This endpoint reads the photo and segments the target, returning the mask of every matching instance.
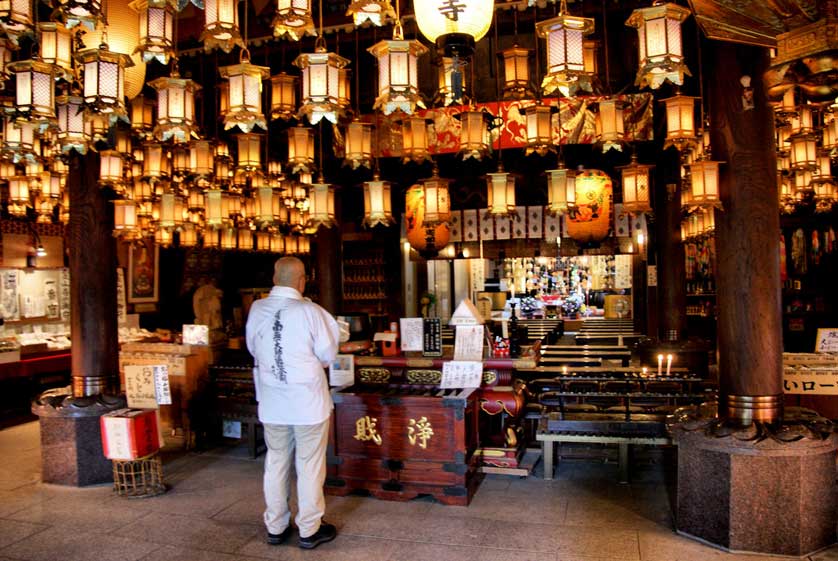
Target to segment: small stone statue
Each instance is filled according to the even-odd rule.
[[[221,310],[221,299],[224,293],[217,287],[215,279],[210,279],[204,278],[193,296],[193,309],[196,324],[205,325],[209,327],[211,341],[224,337],[223,331],[224,325]]]

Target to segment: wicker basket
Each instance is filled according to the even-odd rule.
[[[163,481],[162,463],[160,458],[156,452],[147,456],[134,460],[113,460],[113,469],[114,491],[120,496],[131,498],[144,498],[156,496],[166,492],[166,487]]]

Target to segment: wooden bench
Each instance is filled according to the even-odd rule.
[[[544,480],[552,480],[554,474],[555,444],[568,443],[617,444],[619,456],[619,483],[629,483],[629,445],[672,445],[672,440],[666,433],[664,423],[655,421],[624,422],[606,421],[579,421],[567,420],[550,422],[550,416],[542,416],[535,439],[542,443],[542,455],[544,462]]]

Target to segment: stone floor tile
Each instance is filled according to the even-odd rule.
[[[476,547],[455,546],[412,542],[398,542],[390,556],[388,561],[473,561],[480,559],[481,549]]]
[[[637,504],[634,499],[618,500],[571,496],[568,500],[567,514],[565,523],[570,526],[621,528],[625,529],[630,528],[637,529],[657,526],[661,525],[667,528],[672,528],[672,520],[668,507],[663,507],[659,510],[654,509],[650,504]]]
[[[517,551],[552,553],[556,552],[560,543],[558,533],[560,526],[540,524],[528,521],[511,522],[505,521],[492,521],[492,525],[480,543],[484,547]]]
[[[259,561],[259,558],[201,550],[170,546],[163,546],[144,557],[140,561]]]
[[[53,528],[37,533],[0,550],[0,555],[4,555],[16,560],[37,561],[136,561],[160,547],[158,544],[146,542],[131,538],[98,533],[98,534],[80,532],[67,527]]]
[[[838,561],[838,546],[833,546],[810,556],[811,561]]]
[[[165,514],[154,512],[114,532],[115,535],[157,543],[227,553],[236,553],[246,543],[257,534],[260,528],[254,525],[215,521],[173,514]]]
[[[437,504],[432,506],[428,512],[434,516],[467,517],[509,521],[534,520],[547,524],[563,524],[566,515],[567,505],[567,500],[546,494],[538,495],[533,494],[517,495],[496,491],[487,491],[480,489],[468,507],[449,506]]]
[[[373,538],[342,535],[340,533],[334,541],[318,546],[315,550],[302,550],[297,545],[297,533],[287,543],[277,546],[271,546],[265,543],[265,535],[262,531],[258,536],[252,539],[239,550],[238,555],[249,556],[284,561],[391,561],[393,550],[397,547],[398,543],[392,540],[385,540]]]
[[[448,545],[474,546],[481,545],[493,522],[485,519],[411,515],[393,515],[375,513],[365,516],[348,516],[338,524],[338,530],[346,534],[375,537],[387,539],[394,538],[411,541]]]
[[[0,548],[7,546],[23,539],[47,528],[44,525],[0,519]]]
[[[249,492],[237,489],[201,490],[202,491],[182,490],[176,487],[169,490],[166,494],[145,499],[137,503],[139,508],[150,511],[207,518],[212,517],[241,500],[248,499],[258,502],[262,500],[261,493]]]
[[[96,531],[107,532],[117,529],[138,519],[144,515],[144,511],[133,508],[138,503],[124,501],[129,508],[124,508],[121,501],[114,501],[112,497],[94,496],[85,496],[84,494],[68,493],[62,498],[54,498],[40,502],[7,516],[13,520],[28,522],[52,526],[66,526],[74,528],[80,531]]]
[[[637,531],[611,528],[605,531],[601,528],[590,528],[571,526],[564,526],[557,528],[558,549],[559,557],[582,556],[621,558],[634,561],[641,559]]]
[[[733,554],[704,544],[698,541],[679,535],[673,531],[661,529],[650,531],[640,530],[639,535],[640,549],[642,561],[779,561],[790,558],[756,554]]]
[[[481,548],[479,556],[475,561],[556,561],[557,557],[557,553],[547,552],[536,552],[516,551],[505,549],[495,549]],[[576,559],[575,561],[585,561]]]

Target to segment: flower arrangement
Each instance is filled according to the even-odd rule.
[[[565,316],[570,316],[579,313],[584,303],[583,297],[577,292],[566,297],[560,306]]]

